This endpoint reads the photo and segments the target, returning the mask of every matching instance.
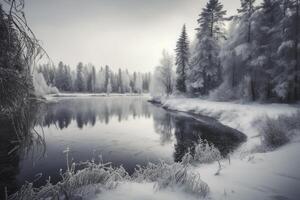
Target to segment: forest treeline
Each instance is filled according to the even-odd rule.
[[[161,61],[161,65],[154,71],[152,94],[157,95],[168,95],[176,93],[187,94],[193,96],[207,96],[216,100],[234,100],[241,99],[249,101],[263,101],[294,102],[300,100],[300,0],[264,0],[259,4],[252,0],[241,0],[241,5],[236,15],[228,17],[221,2],[217,0],[209,0],[197,19],[196,39],[190,44],[185,25],[177,42],[175,59],[176,73],[172,70],[173,65],[172,57],[165,52]],[[225,27],[227,22],[230,22],[229,28]]]
[[[151,75],[150,73],[145,73],[135,72],[131,73],[127,70],[122,70],[120,69],[116,72],[112,71],[109,66],[102,67],[98,70],[91,64],[85,65],[82,63],[80,61],[76,67],[76,70],[72,70],[70,66],[67,65],[60,61],[57,67],[52,65],[47,64],[41,65],[38,67],[37,71],[42,74],[47,84],[53,87],[56,87],[59,91],[70,92],[108,93],[139,93],[148,92],[150,83]]]

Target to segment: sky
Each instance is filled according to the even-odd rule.
[[[98,67],[108,65],[114,69],[122,68],[123,69],[127,68],[131,71],[145,72],[152,71],[154,67],[158,65],[163,49],[165,49],[174,55],[174,50],[183,25],[186,24],[190,42],[194,39],[198,16],[208,0],[84,0],[26,0],[25,10],[27,21],[44,48],[55,63],[62,61],[75,69],[78,62],[91,63]],[[229,15],[235,14],[240,5],[240,0],[220,0]]]

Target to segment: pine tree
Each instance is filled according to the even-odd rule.
[[[83,63],[79,62],[81,63],[78,63],[77,68],[76,83],[76,88],[78,92],[84,92],[86,88],[85,83],[86,85],[84,75]]]
[[[189,57],[189,44],[187,35],[186,31],[186,27],[184,24],[181,35],[177,43],[175,51],[176,51],[176,61],[175,65],[177,66],[176,73],[177,73],[176,86],[177,90],[184,93],[186,92],[186,74],[188,65]]]
[[[95,67],[93,65],[89,64],[87,70],[87,89],[88,91],[93,93],[94,91],[95,93],[95,80],[96,82],[95,78],[96,80]]]
[[[281,43],[278,48],[278,54],[280,68],[280,72],[276,78],[277,87],[276,91],[282,93],[284,97],[287,101],[295,101],[300,99],[300,52],[299,48],[300,42],[300,0],[289,0],[283,2],[284,6],[284,16],[281,22],[282,34],[283,35]]]
[[[197,42],[196,47],[193,52],[188,75],[189,76],[188,80],[190,91],[195,92],[199,92],[203,95],[207,95],[209,91],[215,88],[220,84],[221,80],[221,67],[219,58],[220,46],[220,41],[225,37],[224,26],[224,17],[227,11],[223,10],[223,5],[217,0],[210,0],[202,11],[198,20],[199,27],[196,30],[198,31],[197,36]]]
[[[105,73],[104,71],[105,75],[105,79],[104,84],[105,92],[107,90],[110,76],[110,71],[109,66],[106,65],[105,68]]]
[[[65,68],[64,63],[60,61],[57,68],[56,72],[55,85],[60,91],[65,91],[64,83],[65,81]]]
[[[71,70],[69,66],[65,65],[65,76],[64,74],[65,78],[65,91],[72,91],[73,87],[72,89],[72,79]]]
[[[247,42],[250,43],[251,41],[251,24],[251,17],[255,10],[254,4],[255,2],[255,0],[241,0],[241,8],[237,11],[242,14],[246,19],[245,21],[247,22]]]
[[[123,93],[124,92],[123,88],[122,73],[121,69],[119,69],[118,74],[118,91],[119,93]]]
[[[280,1],[276,0],[264,0],[261,5],[259,10],[257,10],[255,15],[251,18],[255,22],[252,28],[252,33],[253,37],[252,41],[253,50],[249,59],[249,66],[252,84],[252,90],[253,100],[257,99],[262,100],[266,100],[274,97],[273,90],[272,76],[274,76],[274,72],[277,67],[276,61],[277,55],[277,49],[281,39],[281,32],[278,23],[282,17],[282,11],[280,7]]]

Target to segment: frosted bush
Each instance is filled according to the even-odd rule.
[[[18,200],[47,199],[86,199],[93,198],[95,195],[103,190],[111,190],[116,188],[120,183],[128,181],[140,183],[145,182],[151,182],[155,184],[155,189],[159,190],[167,188],[176,188],[192,194],[202,198],[207,196],[209,192],[209,188],[207,184],[201,180],[199,173],[192,172],[190,163],[194,160],[190,153],[188,153],[183,157],[182,162],[178,163],[168,164],[162,161],[157,164],[149,163],[146,167],[137,166],[137,168],[131,177],[122,166],[118,168],[113,168],[110,163],[105,164],[102,162],[96,163],[93,161],[88,161],[77,165],[84,169],[76,170],[76,164],[74,163],[70,165],[68,159],[69,147],[64,152],[67,158],[67,169],[65,173],[60,169],[61,181],[54,185],[48,180],[46,185],[39,188],[34,188],[32,183],[27,183],[15,194],[10,196],[8,200]],[[204,153],[208,157],[203,158],[205,161],[219,158],[217,152],[213,146],[209,146],[207,143],[201,142],[196,149],[198,158]]]
[[[62,180],[54,185],[50,183],[50,177],[46,185],[39,188],[34,188],[32,183],[26,183],[16,194],[12,195],[7,199],[12,200],[18,200],[47,199],[85,199],[92,198],[102,190],[111,190],[116,188],[121,182],[129,181],[141,183],[142,182],[154,182],[156,190],[160,190],[169,187],[175,187],[189,193],[202,197],[206,197],[209,192],[209,188],[207,184],[201,180],[199,173],[195,173],[190,170],[191,167],[189,163],[192,158],[190,154],[186,154],[184,157],[183,162],[179,163],[168,164],[162,161],[157,164],[150,163],[145,167],[138,166],[134,174],[130,177],[123,167],[116,168],[112,168],[110,164],[96,163],[93,161],[83,162],[84,168],[80,170],[75,171],[75,163],[68,167],[67,171],[64,173],[60,169]]]
[[[177,163],[172,164],[168,164],[162,161],[157,164],[150,163],[145,167],[139,167],[133,175],[133,180],[140,182],[146,181],[147,182],[155,182],[155,188],[159,190],[164,188],[171,187],[171,188],[176,187],[185,191],[185,192],[193,194],[199,197],[206,197],[209,192],[209,188],[207,184],[200,179],[200,174],[191,172],[189,164]]]
[[[266,149],[267,150],[276,148],[285,144],[291,140],[294,135],[299,134],[300,130],[300,111],[298,111],[298,112],[290,116],[280,116],[276,119],[272,119],[268,117],[265,118],[259,125],[260,132],[262,144]]]
[[[47,94],[55,94],[59,93],[58,89],[55,87],[48,86],[45,80],[43,75],[42,74],[35,71],[33,74],[33,83],[35,91],[35,94],[38,96],[43,96]]]
[[[104,164],[101,162],[97,164],[92,161],[90,162],[86,162],[81,164],[85,165],[83,169],[75,171],[75,163],[72,164],[70,168],[64,174],[60,169],[62,180],[56,184],[52,185],[49,180],[45,186],[38,188],[34,188],[32,183],[27,183],[15,194],[9,197],[9,200],[17,200],[48,199],[46,198],[54,199],[59,197],[62,199],[73,199],[78,198],[82,199],[87,196],[91,195],[91,191],[94,191],[94,195],[98,189],[99,191],[101,188],[109,190],[117,187],[119,183],[130,178],[128,174],[123,167],[117,168],[112,168],[108,162],[108,164]]]
[[[207,141],[203,140],[200,139],[198,143],[195,147],[194,154],[194,161],[201,163],[210,163],[216,161],[220,161],[222,158],[220,151],[216,148],[215,148],[213,144],[209,145]]]
[[[67,191],[70,195],[74,195],[74,190],[82,196],[85,196],[84,191],[80,191],[80,188],[90,185],[94,185],[96,184],[106,189],[112,189],[116,188],[119,183],[128,177],[127,173],[123,167],[117,168],[112,168],[111,166],[107,166],[107,164],[97,164],[93,162],[87,162],[85,168],[75,173],[75,164],[73,164],[70,171],[69,169],[66,173],[62,174],[63,179],[60,185],[63,190]]]

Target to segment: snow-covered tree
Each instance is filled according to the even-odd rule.
[[[45,82],[44,75],[42,73],[35,71],[33,73],[33,84],[35,91],[35,95],[39,96],[43,96],[49,94],[54,94],[58,93],[58,89],[55,87],[49,86],[46,81]]]
[[[109,80],[110,74],[110,70],[108,65],[106,65],[105,68],[105,73],[104,71],[105,75],[105,80],[104,85],[105,91],[107,91]]]
[[[106,90],[107,96],[108,94],[109,96],[112,91],[111,79],[109,78],[108,78]]]
[[[105,72],[102,67],[98,72],[96,76],[95,91],[98,92],[102,92],[106,91],[105,84]]]
[[[237,11],[243,15],[241,16],[245,19],[243,21],[247,28],[246,29],[246,34],[247,38],[246,39],[249,44],[251,42],[252,22],[251,17],[255,10],[255,5],[254,7],[255,0],[241,0],[241,8]]]
[[[215,88],[220,84],[221,80],[221,64],[219,59],[220,45],[221,40],[225,37],[224,21],[224,17],[227,11],[223,10],[223,5],[217,0],[210,0],[202,11],[198,20],[199,27],[197,29],[197,36],[195,48],[192,51],[192,55],[190,65],[188,72],[188,80],[187,80],[190,93],[191,92],[199,92],[203,95],[207,95],[209,91]]]
[[[165,95],[169,96],[173,91],[174,87],[174,83],[175,77],[173,70],[173,57],[164,50],[163,53],[162,59],[160,61],[160,65],[155,69],[152,87],[151,88],[151,93],[157,95]]]
[[[179,40],[177,41],[176,50],[175,48],[176,54],[176,61],[175,65],[177,66],[176,71],[177,76],[176,77],[176,89],[181,92],[184,93],[186,92],[186,77],[189,59],[189,44],[187,35],[186,31],[186,27],[184,24]]]
[[[83,63],[79,62],[77,66],[76,84],[76,90],[79,92],[84,92],[86,89],[86,83],[85,79],[84,68]]]
[[[87,68],[87,91],[90,92],[95,92],[96,77],[96,73],[95,68],[92,64],[89,64]]]
[[[123,92],[127,93],[131,91],[130,82],[130,76],[128,70],[124,70],[121,72],[122,84]]]
[[[135,84],[135,88],[136,92],[140,94],[141,93],[143,92],[143,78],[141,73],[137,73]]]
[[[278,69],[280,73],[277,73],[275,80],[276,85],[274,90],[278,95],[282,97],[288,101],[295,101],[300,99],[300,43],[300,0],[291,0],[283,2],[283,17],[281,22],[279,23],[281,27],[282,31],[282,39],[277,51],[278,51]]]

